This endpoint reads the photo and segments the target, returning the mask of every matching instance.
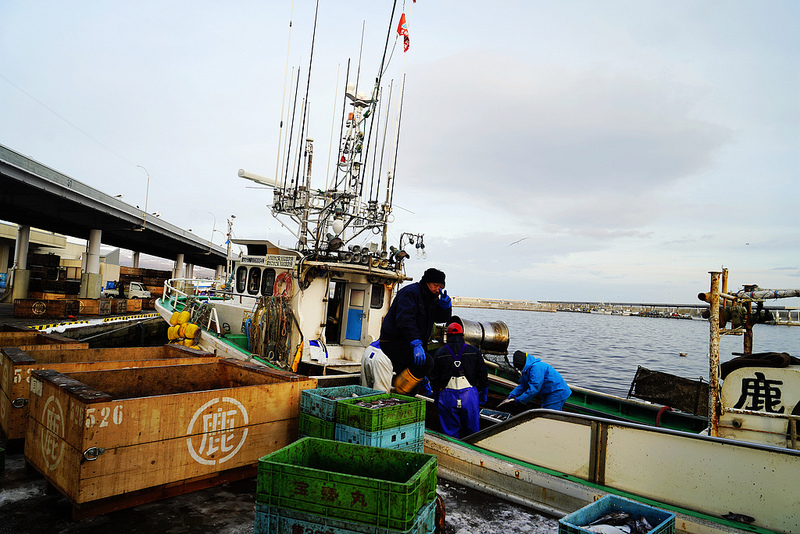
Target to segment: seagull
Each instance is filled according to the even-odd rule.
[[[526,239],[528,239],[527,235],[526,237],[520,239],[511,243],[508,245],[509,247],[518,243],[525,240]]]

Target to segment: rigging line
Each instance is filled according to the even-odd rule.
[[[337,67],[337,75],[335,89],[335,96],[334,98],[332,122],[329,146],[327,168],[325,184],[325,190],[327,193],[329,186],[332,148],[335,129],[336,101],[338,98],[338,93],[340,70],[340,63]]]
[[[281,143],[282,133],[284,121],[285,102],[287,87],[286,81],[288,73],[291,36],[293,24],[293,10],[294,0],[292,0],[290,12],[289,29],[289,33],[287,45],[287,50],[285,71],[283,93],[281,107],[280,123],[279,127],[278,146],[276,157],[276,164],[275,179],[277,180],[279,173],[279,169],[280,165],[282,148]],[[289,88],[291,85],[291,80],[289,83]]]
[[[87,137],[117,157],[134,167],[138,166],[137,165],[124,156],[115,151],[67,119],[22,88],[1,74],[0,73],[0,78],[2,78],[8,83],[18,90],[43,107]]]
[[[298,67],[298,74],[294,99],[292,109],[292,118],[288,135],[288,142],[286,150],[287,151],[285,171],[283,183],[284,190],[286,188],[288,180],[289,164],[290,160],[292,160],[291,156],[291,152],[295,119],[297,106],[297,98],[299,90],[300,75],[299,74],[299,65]]]
[[[360,81],[360,75],[362,59],[363,51],[363,47],[365,31],[365,21],[362,21],[362,29],[360,47],[359,52],[359,56],[357,68],[355,88],[354,95],[357,99],[358,93],[358,88]]]
[[[336,172],[334,178],[333,190],[338,191],[339,183],[338,179],[339,167],[343,153],[342,141],[344,133],[344,128],[347,104],[347,87],[349,83],[350,67],[351,59],[348,58],[347,65],[345,86],[346,88],[343,100],[341,124],[340,125],[340,132],[337,156]]]
[[[300,137],[298,142],[302,143],[304,138],[306,123],[306,119],[308,103],[308,97],[310,90],[310,84],[313,61],[318,15],[319,0],[317,0],[315,10],[314,23],[312,33],[312,39],[307,78],[307,85],[305,94],[303,110],[302,111],[303,115],[301,121],[301,128]],[[298,158],[297,181],[295,185],[295,192],[299,186],[299,182],[300,178],[299,174],[301,169],[299,167],[303,150],[299,150]]]
[[[391,80],[389,87],[389,94],[387,99],[386,118],[384,126],[383,141],[380,161],[378,169],[378,179],[375,191],[375,200],[377,203],[381,185],[381,176],[386,144],[388,128],[391,116],[391,102],[393,87],[393,80]]]
[[[391,188],[391,197],[389,203],[390,207],[393,202],[394,187],[396,182],[396,175],[397,153],[399,149],[400,127],[402,116],[406,76],[404,73],[401,89],[400,104],[398,115],[397,124],[396,146],[395,151],[394,165],[392,173],[393,176]]]
[[[375,180],[375,176],[377,156],[378,152],[377,147],[378,140],[376,135],[375,143],[376,147],[375,147],[373,155],[372,170],[370,178],[369,199],[368,197],[369,202],[373,200],[373,192]],[[376,127],[379,131],[380,123],[380,118],[381,106],[378,105],[374,120]]]
[[[276,174],[276,180],[278,180],[280,176],[284,175],[283,183],[283,187],[286,188],[286,177],[284,173],[285,169],[285,164],[282,159],[281,155],[283,151],[283,146],[286,146],[288,142],[289,129],[284,129],[283,134],[283,144],[279,139],[279,151],[277,157],[281,162],[281,167],[279,173],[280,174]],[[289,88],[294,84],[294,67],[293,65],[290,79]],[[290,95],[290,101],[294,102],[293,101]],[[287,116],[288,114],[288,108],[287,110]],[[299,78],[299,71],[298,76]]]
[[[392,11],[389,22],[384,50],[383,55],[380,66],[378,70],[378,77],[376,80],[376,84],[375,88],[372,92],[377,92],[384,70],[384,66],[386,63],[386,57],[388,48],[388,44],[392,33],[394,16],[396,9],[397,2],[398,1],[394,0],[393,5]]]

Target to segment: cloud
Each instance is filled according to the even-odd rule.
[[[528,65],[496,55],[481,53],[463,53],[422,67],[415,76],[432,81],[428,86],[408,90],[408,112],[404,117],[404,152],[414,155],[414,166],[405,170],[420,184],[458,184],[462,189],[516,191],[517,195],[508,195],[508,203],[517,205],[535,196],[586,195],[611,191],[627,195],[661,190],[681,179],[698,174],[712,164],[716,152],[732,139],[726,127],[695,118],[689,90],[672,81],[594,70],[576,72],[539,65]]]

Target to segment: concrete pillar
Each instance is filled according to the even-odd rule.
[[[102,231],[98,229],[92,229],[90,232],[86,256],[85,269],[81,276],[81,286],[79,296],[83,298],[95,299],[100,297],[102,282],[102,277],[100,273],[100,250]]]
[[[219,280],[223,279],[224,275],[224,266],[219,264],[216,268],[215,277],[218,281]]]
[[[16,269],[27,270],[27,258],[29,246],[30,234],[30,226],[26,226],[20,225],[18,228],[15,250],[14,260]]]
[[[99,274],[100,254],[100,250],[102,231],[98,229],[92,229],[90,232],[88,248],[86,271],[89,273]]]
[[[173,278],[184,278],[184,253],[179,253],[176,258],[174,267],[173,272]]]
[[[133,268],[139,268],[140,254],[140,252],[134,252],[133,255]]]
[[[194,264],[186,264],[186,273],[185,277],[190,280],[194,278]],[[187,282],[184,291],[189,295],[194,295],[194,287],[195,287],[193,282]]]
[[[25,299],[28,295],[30,272],[27,268],[27,258],[29,246],[30,234],[30,226],[19,225],[15,247],[13,281],[12,299]]]

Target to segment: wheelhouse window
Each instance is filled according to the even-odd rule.
[[[372,286],[370,307],[373,309],[381,309],[384,304],[384,298],[385,292],[383,284],[373,284]]]
[[[247,292],[251,295],[257,295],[259,291],[260,287],[261,275],[261,268],[257,267],[251,267],[248,274],[247,288]]]
[[[276,275],[275,270],[271,268],[266,268],[263,272],[261,284],[261,296],[272,296],[274,291],[274,286]]]
[[[246,288],[247,268],[243,266],[237,267],[236,276],[236,289],[237,293],[244,293]]]

